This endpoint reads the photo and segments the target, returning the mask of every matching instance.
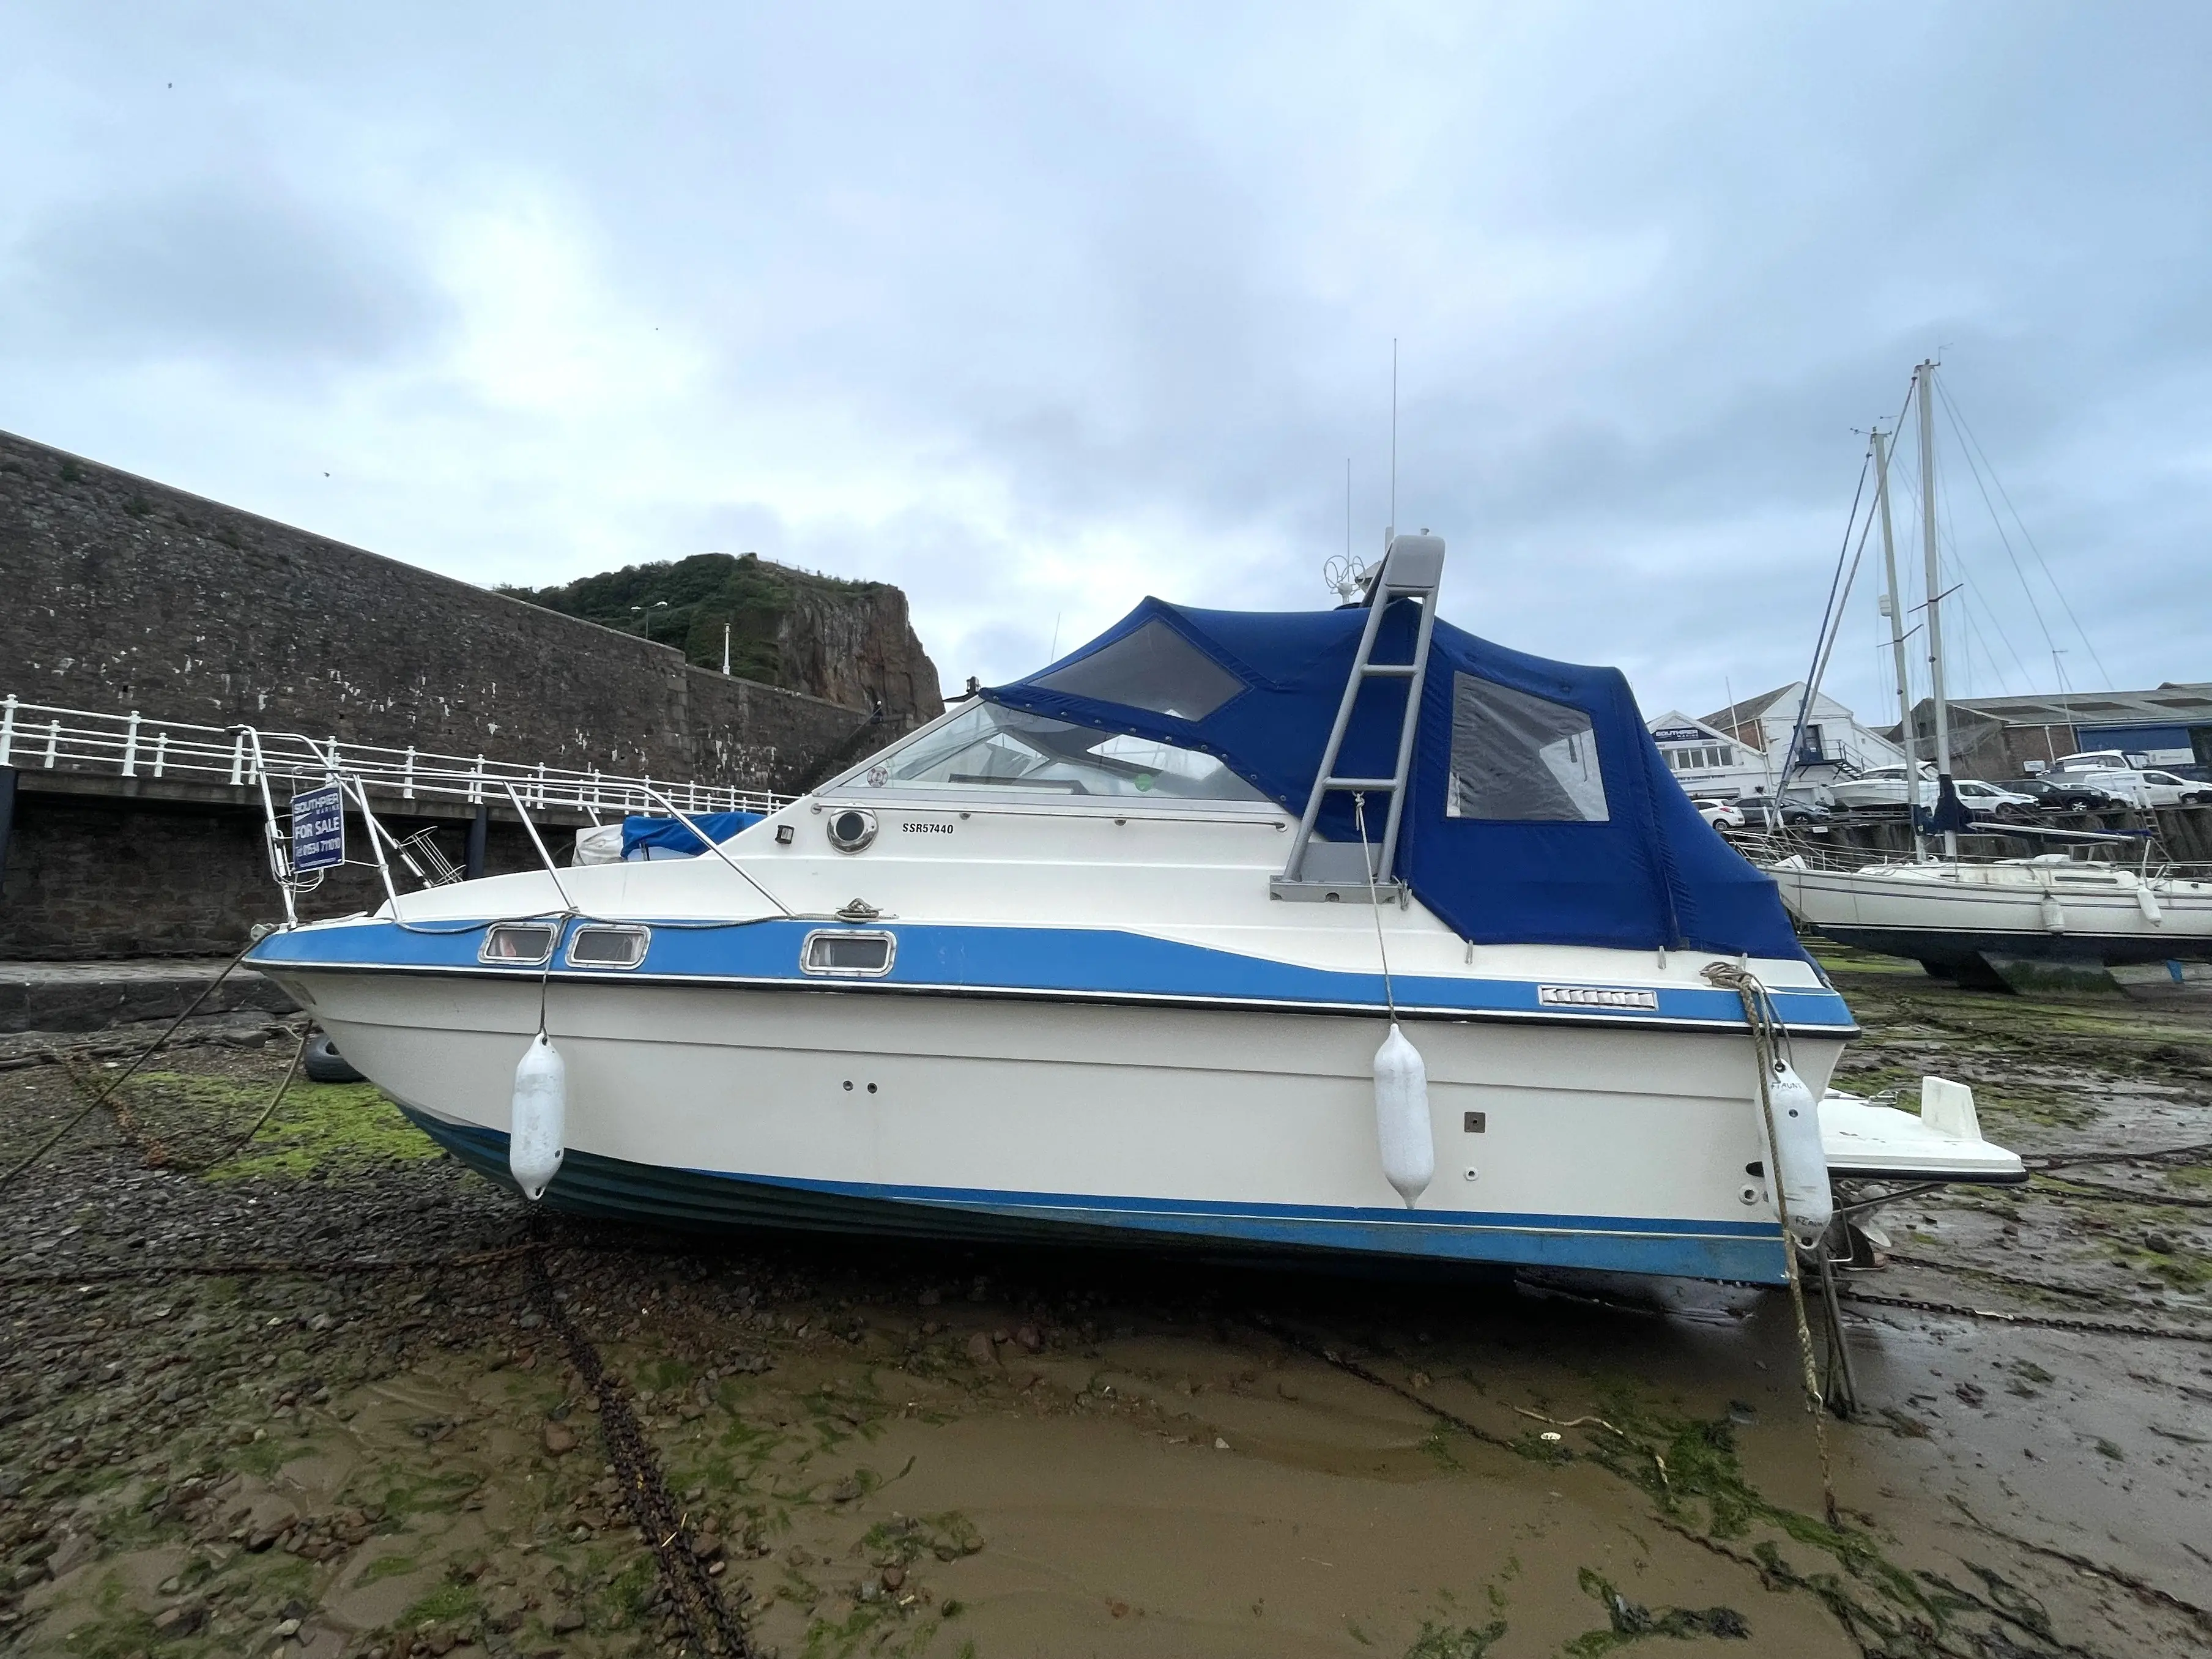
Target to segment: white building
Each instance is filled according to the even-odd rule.
[[[1732,799],[1775,793],[1786,769],[1791,789],[1820,787],[1881,766],[1901,764],[1905,757],[1893,740],[1859,723],[1852,711],[1826,695],[1816,695],[1807,708],[1795,766],[1787,764],[1807,688],[1799,681],[1696,720],[1673,710],[1648,723],[1653,737],[1686,792],[1700,798]]]
[[[1686,793],[1696,798],[1729,799],[1771,792],[1776,778],[1760,751],[1737,742],[1731,735],[1705,721],[1672,710],[1648,722],[1650,732],[1670,769]]]

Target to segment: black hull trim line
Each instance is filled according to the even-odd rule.
[[[2212,960],[2212,949],[2201,941],[2163,941],[2139,937],[2071,933],[1987,932],[1984,933],[1823,925],[1816,931],[1836,942],[1874,952],[1941,963],[1976,966],[1984,955],[2063,963],[2100,963],[2108,965],[2156,963],[2171,959]]]
[[[1024,1213],[835,1191],[624,1161],[570,1149],[542,1201],[548,1211],[681,1231],[778,1231],[973,1243],[1115,1249],[1195,1258],[1493,1274],[1536,1267],[1638,1273],[1739,1283],[1784,1283],[1778,1242],[1765,1227],[1733,1223],[1661,1226],[1626,1220],[1596,1228],[1583,1224],[1476,1226],[1425,1249],[1415,1228],[1378,1238],[1375,1226],[1346,1226],[1340,1237],[1297,1237],[1266,1224],[1237,1230],[1227,1214],[1174,1228],[1092,1224],[1055,1207]],[[401,1111],[442,1148],[501,1188],[513,1191],[505,1133],[442,1120],[402,1105]]]

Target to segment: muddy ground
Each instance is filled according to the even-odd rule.
[[[1891,1259],[1848,1278],[1848,1327],[1865,1408],[1827,1430],[1841,1523],[1827,1526],[1786,1297],[1673,1282],[1376,1275],[1101,1253],[945,1249],[791,1237],[692,1241],[558,1221],[542,1235],[560,1310],[597,1348],[643,1428],[697,1559],[763,1655],[1368,1655],[1438,1659],[1706,1650],[1765,1655],[2168,1656],[2212,1648],[2212,994],[2140,987],[2125,997],[2032,1000],[1957,990],[1905,965],[1838,951],[1830,963],[1868,1030],[1839,1082],[1869,1092],[1935,1070],[1975,1084],[1986,1133],[2031,1155],[2198,1150],[2176,1159],[2056,1166],[2023,1193],[1929,1194],[1885,1212]],[[444,1160],[368,1086],[298,1085],[243,1153],[226,1155],[286,1067],[293,1046],[237,1024],[163,1056],[0,1197],[0,1651],[67,1655],[625,1655],[674,1651],[684,1636],[654,1559],[624,1507],[596,1408],[529,1290],[531,1227],[520,1200]],[[111,1060],[0,1069],[0,1170],[13,1164],[101,1086]],[[7,1038],[0,1067],[46,1045]]]

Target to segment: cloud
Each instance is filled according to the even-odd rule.
[[[125,191],[54,206],[9,250],[6,334],[16,349],[59,366],[207,357],[252,371],[325,373],[347,363],[370,364],[427,348],[438,324],[438,306],[416,272],[389,258],[386,244],[360,222],[347,223],[274,191],[243,189],[220,180],[199,180],[181,193]]]
[[[2191,7],[1625,11],[1608,6],[1070,11],[678,9],[640,27],[582,9],[475,15],[413,8],[268,25],[223,13],[152,13],[118,36],[94,9],[32,6],[22,53],[0,72],[0,138],[14,173],[0,199],[0,423],[474,580],[539,582],[720,547],[902,584],[948,684],[1014,676],[1109,623],[1147,591],[1202,604],[1314,605],[1322,559],[1344,548],[1347,457],[1356,550],[1374,551],[1389,509],[1390,341],[1399,339],[1398,516],[1450,538],[1446,613],[1507,644],[1626,667],[1646,702],[1702,710],[1802,673],[1873,420],[1893,415],[1912,362],[1930,354],[2115,680],[2203,678],[2203,547],[2212,526],[2210,113],[2193,83],[2212,23]],[[2089,657],[2009,519],[2007,552],[1947,422],[1945,519],[1971,592],[1960,653],[1966,690],[2028,690],[2057,642],[2078,686]],[[1887,699],[1865,577],[1832,678],[1863,713]]]

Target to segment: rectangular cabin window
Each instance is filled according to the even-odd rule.
[[[808,975],[845,977],[879,977],[890,973],[895,953],[896,938],[889,933],[842,930],[822,930],[808,934],[802,949],[801,968]]]
[[[1602,822],[1609,814],[1590,715],[1578,708],[1514,690],[1464,672],[1454,676],[1453,720],[1445,807],[1446,817],[1520,822]]]
[[[558,930],[552,923],[498,923],[488,929],[479,956],[483,962],[519,965],[541,966],[551,957]]]
[[[1196,648],[1165,623],[1156,618],[1104,647],[1035,678],[1032,684],[1095,701],[1120,704],[1200,722],[1247,689],[1244,682]]]
[[[1267,798],[1212,754],[981,702],[890,752],[846,784],[899,791],[988,789],[1066,796],[1265,803]]]
[[[635,968],[643,961],[649,939],[649,930],[641,926],[590,924],[579,927],[569,943],[567,959],[571,966],[626,969]]]

